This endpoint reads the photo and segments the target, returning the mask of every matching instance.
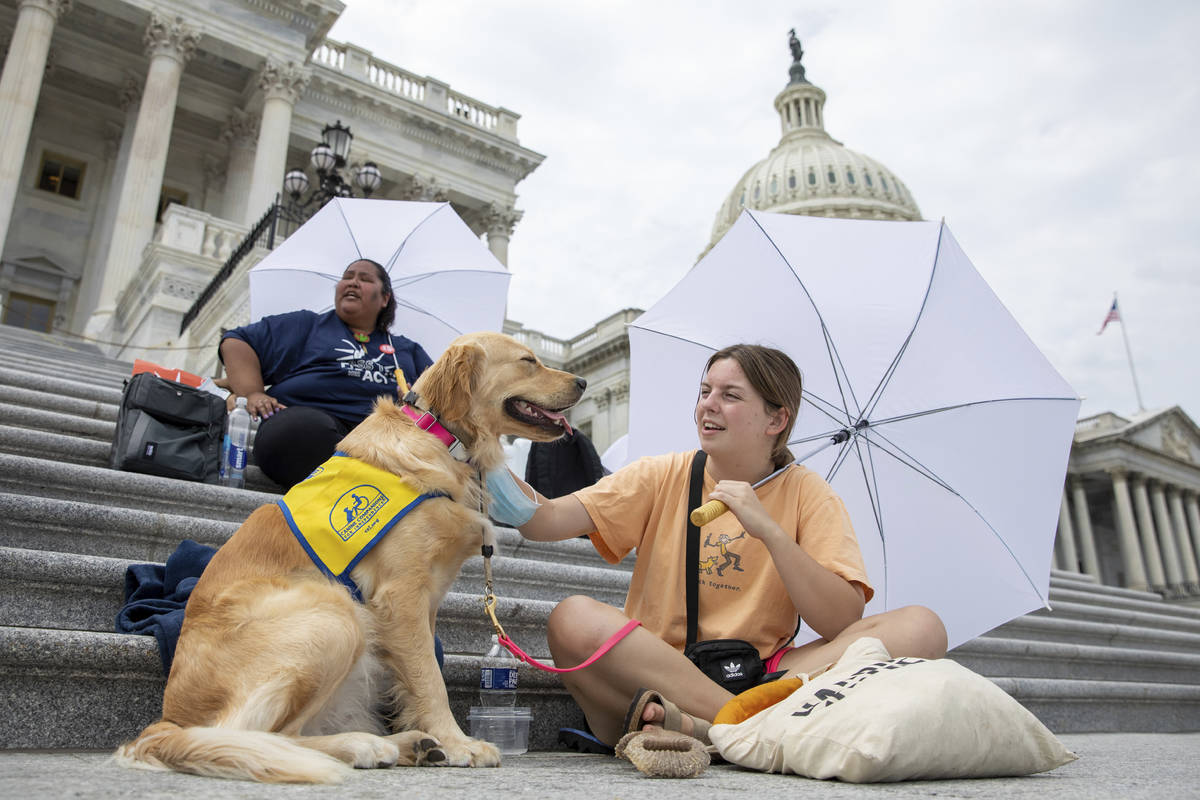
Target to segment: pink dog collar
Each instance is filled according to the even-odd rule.
[[[437,419],[431,410],[423,412],[409,404],[407,395],[402,409],[406,415],[410,417],[420,429],[428,432],[437,437],[448,449],[451,455],[457,460],[465,462],[469,459],[469,455],[461,441],[447,430]]]

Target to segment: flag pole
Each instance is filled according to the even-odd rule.
[[[1139,411],[1145,411],[1135,370],[1130,347],[1126,331],[1126,322],[1123,314],[1119,321],[1132,379],[1139,408]],[[1117,301],[1117,293],[1114,291],[1114,305]]]

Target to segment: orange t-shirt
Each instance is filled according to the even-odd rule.
[[[680,651],[686,644],[685,521],[692,452],[643,458],[575,493],[597,528],[590,541],[607,561],[615,564],[636,547],[637,557],[624,612]],[[701,527],[698,605],[698,640],[737,638],[751,642],[765,659],[792,639],[797,621],[794,606],[764,544],[747,534],[731,512]],[[819,474],[795,465],[755,491],[767,512],[786,531],[792,531],[803,550],[826,569],[863,587],[868,601],[872,594],[859,547],[844,504]],[[706,501],[715,483],[706,471],[702,499]]]

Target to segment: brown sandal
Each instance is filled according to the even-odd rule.
[[[636,693],[624,721],[624,732],[629,733],[641,730],[646,723],[643,720],[644,709],[649,702],[657,703],[665,710],[664,718],[660,725],[664,730],[688,733],[682,730],[682,721],[685,716],[691,721],[692,729],[689,735],[707,745],[711,744],[708,733],[712,723],[682,711],[673,703],[665,699],[659,692],[641,687]]]

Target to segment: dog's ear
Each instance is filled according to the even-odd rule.
[[[484,350],[478,344],[453,345],[421,376],[422,394],[428,403],[442,419],[451,422],[463,419],[470,411],[471,399],[479,381],[485,356]]]

